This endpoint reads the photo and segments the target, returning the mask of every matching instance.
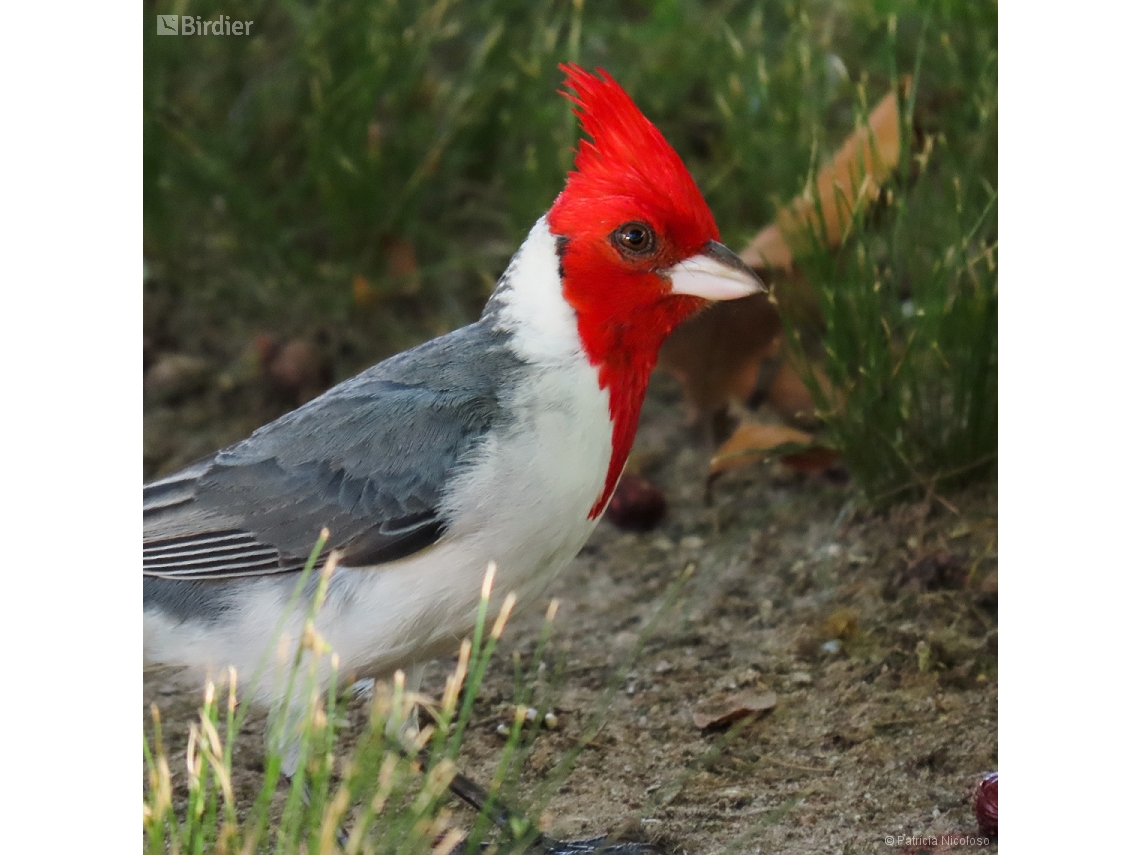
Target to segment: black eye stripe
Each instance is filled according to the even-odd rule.
[[[623,224],[613,231],[610,238],[616,248],[624,254],[636,256],[650,254],[655,248],[656,238],[652,228],[643,222],[632,221]]]

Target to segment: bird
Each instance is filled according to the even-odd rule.
[[[339,660],[338,676],[384,678],[401,669],[414,690],[427,663],[454,652],[475,625],[486,567],[497,565],[496,592],[513,592],[520,605],[535,601],[584,545],[606,508],[628,457],[659,348],[672,329],[711,303],[764,291],[757,273],[723,245],[712,213],[679,155],[608,72],[563,64],[564,91],[583,129],[564,187],[510,260],[477,322],[390,357],[253,432],[249,437],[143,487],[144,667],[172,666],[199,675],[235,668],[240,680],[254,673],[280,626],[295,639],[303,630],[304,609],[289,613],[291,593],[322,529],[339,558],[314,625]],[[251,689],[255,704],[282,702],[280,681],[262,681]]]

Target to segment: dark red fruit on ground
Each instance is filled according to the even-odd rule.
[[[662,491],[645,478],[635,474],[625,474],[620,478],[605,514],[606,518],[622,529],[643,532],[653,529],[662,519],[666,510],[666,501]]]
[[[997,837],[998,831],[998,773],[994,772],[986,775],[976,786],[973,797],[974,809],[980,834],[987,837]]]

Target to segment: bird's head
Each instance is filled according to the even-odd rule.
[[[583,129],[593,141],[581,140],[565,187],[547,215],[548,228],[558,239],[562,294],[575,313],[580,343],[591,364],[597,368],[600,387],[608,391],[613,433],[613,450],[605,485],[589,515],[592,519],[604,510],[631,448],[648,381],[662,342],[675,327],[709,302],[743,297],[763,290],[763,285],[752,269],[720,243],[717,225],[697,186],[678,155],[627,94],[604,70],[595,76],[574,65],[563,65],[570,98]]]
[[[591,141],[581,140],[564,190],[556,199],[547,217],[551,232],[560,238],[560,259],[564,297],[577,313],[580,339],[592,363],[604,363],[618,353],[655,362],[659,346],[671,330],[710,301],[739,298],[763,290],[761,281],[746,264],[720,243],[717,225],[695,182],[675,151],[627,94],[604,70],[597,77],[574,65],[562,65],[574,110]]]

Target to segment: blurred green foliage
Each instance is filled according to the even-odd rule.
[[[235,328],[337,323],[369,330],[373,358],[474,319],[518,242],[560,190],[578,132],[560,88],[560,61],[607,68],[679,151],[702,188],[730,246],[742,247],[807,180],[814,166],[852,131],[864,106],[888,92],[900,74],[920,68],[916,87],[924,134],[936,142],[920,178],[912,159],[894,188],[895,206],[866,221],[842,252],[804,265],[819,290],[833,375],[867,372],[866,361],[918,335],[914,384],[948,373],[971,377],[971,399],[987,413],[971,421],[971,455],[996,447],[996,286],[966,286],[996,242],[996,3],[991,0],[850,0],[763,0],[759,2],[672,0],[496,0],[492,2],[321,0],[273,2],[203,1],[145,6],[144,249],[152,279],[146,297],[155,306],[188,305]],[[846,410],[866,422],[860,432],[832,429],[849,460],[879,430],[893,443],[911,442],[909,424],[932,443],[926,418],[913,422],[919,399],[892,400],[879,375],[866,384],[867,407]],[[155,35],[157,12],[254,21],[250,37]],[[870,494],[893,489],[904,471],[951,467],[944,454],[922,453],[887,468],[887,481],[859,475]],[[852,309],[838,286],[856,279],[880,286]],[[962,403],[938,383],[931,407],[956,417]],[[361,274],[375,291],[373,306],[354,301],[352,282]],[[410,249],[418,265],[414,274],[392,259]],[[878,450],[866,466],[852,465],[857,474],[885,466]],[[847,391],[861,401],[862,384]]]
[[[216,261],[291,273],[308,298],[328,312],[349,310],[351,276],[362,272],[384,289],[401,289],[386,278],[385,252],[395,238],[410,241],[424,270],[426,298],[443,311],[471,317],[513,248],[560,190],[577,135],[567,102],[557,95],[562,60],[604,66],[622,83],[680,151],[706,193],[730,243],[740,244],[772,215],[773,203],[801,187],[814,149],[826,149],[851,131],[855,81],[866,76],[871,91],[883,91],[889,79],[885,18],[870,4],[695,2],[364,2],[207,2],[174,4],[177,14],[254,20],[252,37],[155,36],[153,5],[145,15],[145,250],[149,260],[173,268],[205,251]]]

